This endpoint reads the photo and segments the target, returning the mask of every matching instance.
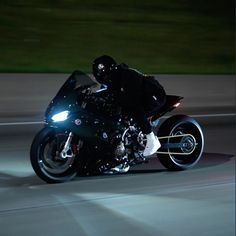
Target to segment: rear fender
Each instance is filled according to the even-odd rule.
[[[175,109],[180,105],[181,101],[183,98],[184,97],[173,95],[167,95],[166,97],[166,101],[164,106],[157,112],[158,113],[154,115],[151,120],[154,121],[162,116],[168,112],[170,112]]]

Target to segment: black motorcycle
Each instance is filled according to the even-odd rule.
[[[114,105],[112,94],[108,93],[106,88],[102,88],[87,75],[79,71],[75,71],[64,84],[49,105],[45,114],[45,126],[35,137],[31,145],[30,156],[32,166],[37,175],[46,182],[51,183],[56,183],[68,181],[72,179],[78,175],[82,176],[118,173],[116,166],[128,167],[148,162],[143,155],[146,142],[146,137],[131,117],[123,113],[121,109]],[[166,113],[171,111],[177,107],[183,98],[179,96],[167,95],[166,104],[155,114],[149,118],[152,125],[157,131],[157,135],[161,143],[161,147],[156,154],[162,164],[169,170],[183,170],[191,168],[196,165],[202,155],[204,144],[204,139],[202,131],[197,121],[190,117],[185,115],[175,115],[168,118],[160,124],[160,118]]]

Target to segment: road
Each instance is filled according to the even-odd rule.
[[[205,139],[205,149],[201,160],[197,166],[191,170],[179,172],[169,172],[160,164],[157,158],[151,158],[148,164],[135,167],[129,173],[113,176],[79,177],[68,183],[50,185],[45,183],[36,176],[31,167],[29,160],[29,148],[34,135],[41,128],[41,124],[4,124],[5,120],[0,127],[0,236],[17,235],[34,236],[61,235],[73,236],[124,235],[183,236],[187,235],[220,236],[235,236],[235,118],[234,111],[225,111],[225,105],[207,113],[204,113],[204,109],[197,115],[199,110],[195,107],[192,111],[203,128]],[[22,121],[22,117],[12,114],[10,121]],[[5,113],[4,119],[10,115]],[[37,120],[38,116],[32,122]]]

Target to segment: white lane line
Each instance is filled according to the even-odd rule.
[[[236,113],[227,113],[223,114],[202,114],[188,115],[189,116],[194,118],[198,118],[211,117],[227,117],[236,116]],[[163,116],[163,118],[167,118],[171,116]]]
[[[200,117],[223,117],[232,116],[236,116],[236,113],[229,113],[227,114],[207,114],[203,115],[205,114],[199,115],[193,115],[191,116],[197,118]]]
[[[43,124],[46,122],[40,121],[37,121],[33,122],[10,122],[6,123],[8,122],[4,123],[0,123],[0,126],[7,126],[22,125],[32,125],[39,124]]]
[[[32,122],[6,122],[0,123],[0,126],[9,126],[26,125],[36,125],[43,124],[46,122],[40,121],[36,121]],[[224,114],[209,114],[193,115],[189,115],[189,116],[194,118],[215,117],[227,117],[236,116],[236,113],[228,113]],[[164,116],[161,118],[167,118],[171,116],[169,116]]]

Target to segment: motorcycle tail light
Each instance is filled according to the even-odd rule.
[[[176,107],[177,108],[180,104],[180,102],[176,103],[175,102],[174,107]]]

